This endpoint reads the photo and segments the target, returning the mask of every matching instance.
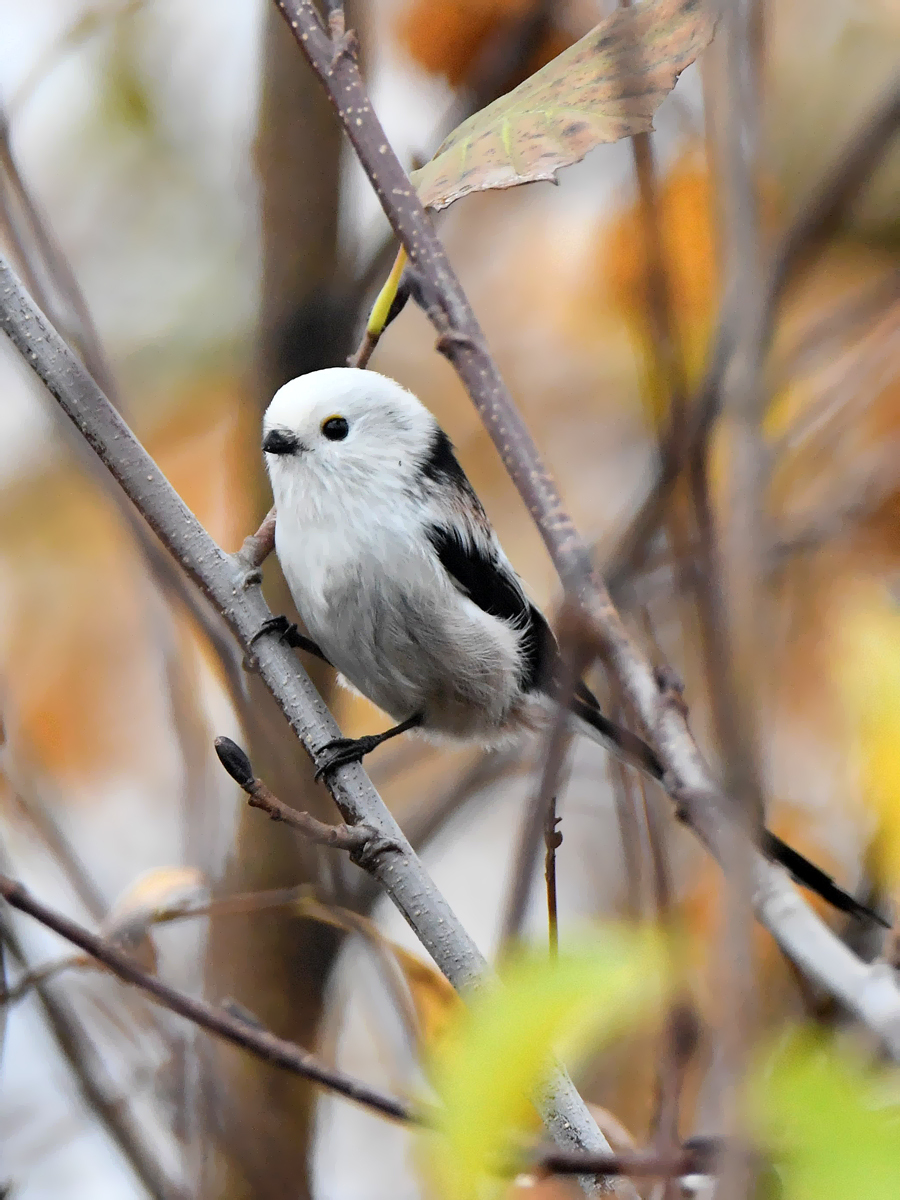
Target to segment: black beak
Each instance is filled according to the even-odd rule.
[[[263,452],[276,455],[289,455],[297,453],[304,448],[297,437],[292,433],[286,430],[277,428],[269,431],[264,438],[262,445]]]

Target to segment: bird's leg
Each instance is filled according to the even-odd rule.
[[[291,648],[302,649],[312,654],[328,664],[332,665],[318,645],[311,639],[300,633],[296,625],[288,621],[285,615],[271,617],[265,620],[250,640],[251,648],[259,638],[270,633],[275,633],[279,635],[279,640]]]
[[[320,754],[325,755],[325,759],[316,770],[315,779],[319,780],[341,766],[355,762],[360,762],[363,757],[389,739],[421,725],[424,719],[423,714],[416,714],[382,733],[355,738],[342,738],[334,739],[321,748]]]

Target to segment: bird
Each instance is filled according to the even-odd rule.
[[[565,676],[556,639],[503,550],[483,506],[457,458],[451,440],[422,401],[396,381],[370,370],[335,366],[301,375],[279,388],[264,414],[262,446],[276,508],[275,545],[277,556],[308,638],[283,617],[271,618],[255,636],[274,631],[289,644],[317,655],[338,670],[340,681],[387,713],[395,723],[382,733],[334,740],[324,748],[318,779],[360,759],[386,741],[412,729],[433,740],[465,741],[496,749],[525,732],[547,728],[557,711],[557,696]],[[607,718],[589,687],[579,680],[568,702],[571,727],[659,782],[665,770],[654,750],[640,737]],[[868,911],[810,862],[765,829],[761,846],[796,878],[847,912]]]

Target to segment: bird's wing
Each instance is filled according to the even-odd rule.
[[[505,622],[522,633],[521,647],[523,658],[521,685],[526,692],[547,683],[559,656],[555,640],[544,615],[528,600],[515,573],[490,540],[483,537],[472,537],[472,531],[463,526],[432,523],[425,530],[442,566],[458,589],[483,611]]]
[[[430,501],[429,519],[425,525],[425,531],[441,565],[457,589],[485,612],[505,622],[522,633],[523,663],[520,683],[525,691],[547,685],[556,668],[558,653],[554,637],[542,613],[528,599],[518,577],[501,548],[489,520],[444,431],[436,426],[433,439],[421,467],[420,480]]]
[[[481,609],[523,631],[523,690],[548,686],[560,661],[555,639],[542,613],[529,601],[516,574],[506,558],[487,517],[444,432],[438,428],[428,457],[422,467],[423,480],[433,485],[442,502],[432,507],[432,518],[425,530],[440,562],[457,588]],[[663,778],[663,767],[654,751],[641,738],[605,717],[595,696],[584,683],[578,680],[569,706],[572,713],[593,731],[602,744],[658,781]],[[762,832],[762,849],[766,856],[785,867],[795,880],[840,910],[887,924],[881,916],[858,902],[815,865],[765,828]],[[446,516],[448,498],[453,519]]]

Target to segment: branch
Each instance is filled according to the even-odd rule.
[[[715,1173],[725,1148],[718,1139],[696,1138],[674,1151],[665,1153],[642,1150],[625,1151],[608,1155],[587,1155],[580,1152],[548,1150],[536,1160],[535,1165],[541,1171],[554,1174],[580,1174],[586,1171],[601,1171],[608,1175],[618,1174],[643,1178],[675,1178],[688,1175],[707,1175]],[[751,1157],[744,1151],[744,1157]]]
[[[101,962],[124,981],[140,988],[162,1005],[211,1033],[241,1047],[267,1062],[314,1082],[391,1118],[406,1122],[418,1120],[408,1106],[333,1068],[327,1066],[301,1047],[236,1017],[224,1010],[179,992],[139,968],[131,958],[107,940],[92,933],[33,898],[20,883],[0,874],[0,894],[14,907],[32,917]]]
[[[296,810],[279,800],[262,781],[254,775],[249,757],[228,737],[218,737],[215,742],[216,752],[223,767],[249,797],[249,806],[261,809],[274,821],[281,821],[293,828],[314,843],[349,852],[352,859],[359,865],[371,862],[374,853],[393,848],[394,844],[381,837],[368,825],[331,825],[312,817],[309,813]]]
[[[688,730],[684,708],[659,686],[652,665],[632,640],[599,577],[594,573],[588,549],[562,505],[561,497],[487,349],[484,336],[426,213],[375,115],[356,63],[352,33],[332,44],[310,0],[274,0],[290,26],[303,53],[322,84],[401,244],[405,247],[425,299],[427,313],[439,335],[438,346],[455,367],[542,536],[568,595],[581,606],[609,667],[665,766],[667,791],[676,799],[683,817],[721,862],[728,859],[729,827],[722,822],[728,806]],[[893,977],[872,975],[873,968],[858,961],[799,897],[785,872],[768,862],[759,852],[746,846],[756,916],[798,966],[884,1039],[892,1054],[900,1059],[900,992]],[[723,366],[731,343],[729,333],[716,353],[714,367]]]
[[[260,525],[255,534],[246,536],[238,556],[245,562],[248,572],[257,572],[268,556],[274,549],[275,537],[276,509],[272,507]]]
[[[33,983],[44,1020],[61,1056],[68,1064],[85,1105],[96,1117],[152,1200],[188,1200],[188,1195],[179,1181],[162,1167],[157,1149],[148,1136],[146,1122],[137,1115],[130,1100],[110,1077],[103,1057],[93,1043],[73,1007],[43,978]],[[0,912],[0,959],[5,945],[23,971],[33,979],[37,972],[33,972],[9,919],[11,914],[5,909]]]
[[[252,654],[261,676],[307,752],[317,762],[323,749],[341,733],[296,656],[273,631],[256,637],[272,615],[263,598],[256,573],[250,572],[241,556],[229,556],[209,536],[62,339],[32,302],[7,263],[0,255],[0,326],[45,385],[173,556],[224,617],[247,654]],[[376,856],[369,868],[452,985],[460,991],[477,985],[488,972],[488,964],[436,886],[359,764],[342,767],[328,780],[329,791],[347,825],[367,824],[394,846],[394,853]],[[564,1146],[607,1152],[610,1148],[564,1070],[557,1070],[536,1101],[554,1139]]]

